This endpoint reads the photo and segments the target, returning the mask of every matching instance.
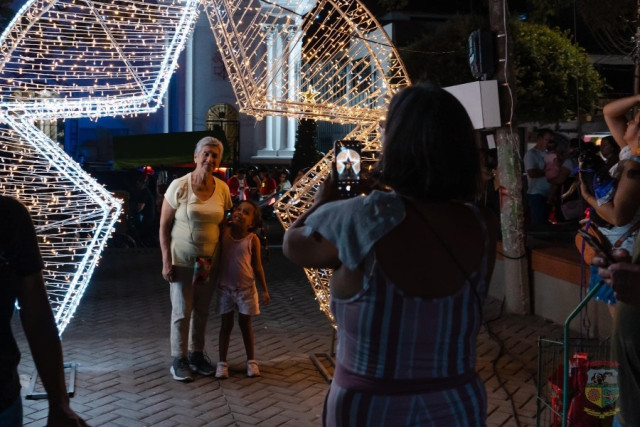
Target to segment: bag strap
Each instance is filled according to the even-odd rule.
[[[613,245],[614,248],[620,248],[620,247],[624,241],[634,233],[640,229],[640,221],[638,221],[623,234]]]

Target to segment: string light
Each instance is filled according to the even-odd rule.
[[[49,138],[31,123],[28,118],[14,118],[0,112],[0,194],[15,197],[25,204],[31,213],[39,241],[39,245],[44,264],[43,275],[59,333],[63,332],[74,313],[96,265],[102,250],[121,211],[121,203],[108,193],[102,186],[89,176]]]
[[[44,264],[43,276],[58,330],[61,335],[77,307],[121,210],[121,204],[33,123],[62,118],[130,115],[154,111],[159,107],[178,59],[196,19],[199,0],[119,1],[31,0],[20,9],[0,38],[0,193],[15,197],[27,205],[35,225]]]
[[[347,124],[378,121],[383,114],[390,99],[398,90],[410,83],[405,69],[396,50],[385,32],[364,5],[354,0],[212,0],[204,3],[204,8],[228,72],[241,111],[259,118],[270,115],[298,118],[311,118]],[[310,95],[314,102],[309,102]]]
[[[0,191],[26,202],[34,219],[45,264],[45,282],[60,334],[64,331],[79,302],[121,209],[121,204],[65,154],[60,147],[35,126],[34,122],[65,118],[133,115],[157,110],[196,19],[201,4],[217,42],[241,111],[259,119],[267,115],[317,119],[357,125],[347,137],[367,140],[364,151],[374,158],[379,149],[377,124],[393,94],[410,83],[396,50],[371,13],[357,0],[117,0],[30,0],[22,7],[0,38]],[[278,202],[278,216],[286,227],[309,205],[318,185],[330,168],[327,156]],[[328,315],[328,280],[331,270],[306,270],[323,312]]]
[[[171,75],[176,67],[179,54],[186,42],[197,17],[200,0],[171,0],[149,1],[137,0],[115,1],[49,0],[31,0],[20,9],[0,38],[0,106],[2,110],[44,119],[130,115],[156,111],[168,86]]]

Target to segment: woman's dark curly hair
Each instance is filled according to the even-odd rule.
[[[479,190],[480,170],[480,157],[471,121],[465,109],[455,97],[446,91],[430,83],[420,83],[402,90],[392,98],[386,118],[381,161],[378,166],[381,181],[403,195],[423,200],[473,200]]]

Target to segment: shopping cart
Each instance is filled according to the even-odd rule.
[[[614,415],[618,412],[617,403],[619,392],[617,379],[618,375],[618,365],[612,358],[610,340],[600,341],[586,338],[570,336],[569,325],[591,299],[602,285],[602,282],[591,290],[567,318],[564,325],[563,338],[558,340],[539,338],[538,343],[537,414],[537,426],[563,427],[568,426],[612,426]]]

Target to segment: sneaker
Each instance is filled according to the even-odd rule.
[[[178,381],[189,382],[193,380],[189,367],[189,363],[187,357],[182,357],[180,358],[175,358],[171,367],[170,371],[174,379]]]
[[[210,362],[210,359],[201,352],[194,352],[189,354],[189,367],[191,372],[199,374],[205,376],[209,376],[214,373],[214,369]]]
[[[260,373],[257,362],[256,360],[248,360],[247,363],[247,377],[259,377]]]
[[[219,379],[225,379],[229,377],[228,368],[228,363],[226,362],[218,362],[216,368],[216,370],[215,377]]]

